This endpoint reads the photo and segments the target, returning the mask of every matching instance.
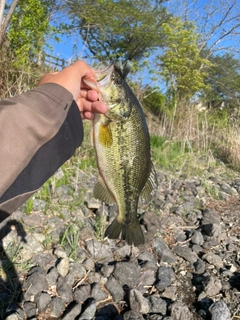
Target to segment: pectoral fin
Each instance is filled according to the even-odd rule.
[[[142,203],[149,203],[151,200],[156,190],[158,184],[157,182],[157,178],[155,170],[153,165],[151,162],[151,169],[148,180],[147,181],[140,195],[140,200],[141,198]]]
[[[95,186],[93,192],[93,194],[95,198],[108,204],[112,204],[116,202],[106,187],[101,177],[99,177],[98,181]]]

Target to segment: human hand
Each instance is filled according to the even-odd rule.
[[[93,70],[83,61],[80,60],[65,68],[59,72],[49,73],[43,76],[38,84],[41,85],[47,83],[54,83],[58,84],[62,86],[72,93],[73,97],[77,104],[83,119],[93,119],[95,113],[103,113],[103,114],[107,112],[107,106],[102,102],[98,101],[98,97],[97,86],[96,78]],[[92,89],[82,80],[85,79],[93,83],[93,87],[96,87],[96,91]]]

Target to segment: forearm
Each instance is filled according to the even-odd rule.
[[[71,93],[62,87],[55,84],[45,84],[23,95],[8,99],[0,102],[0,145],[1,149],[0,166],[1,181],[0,190],[0,210],[9,214],[11,213],[28,198],[68,159],[72,156],[76,148],[81,144],[83,137],[83,129],[80,114],[77,106],[72,97]]]

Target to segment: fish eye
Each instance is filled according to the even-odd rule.
[[[115,81],[115,83],[117,86],[121,86],[123,82],[122,78],[118,77],[117,77]]]

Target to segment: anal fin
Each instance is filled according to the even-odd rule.
[[[153,163],[151,163],[151,168],[148,180],[147,180],[145,185],[142,191],[141,190],[140,198],[143,204],[148,203],[150,202],[152,198],[155,193],[158,184],[157,182],[157,178],[155,169]]]

